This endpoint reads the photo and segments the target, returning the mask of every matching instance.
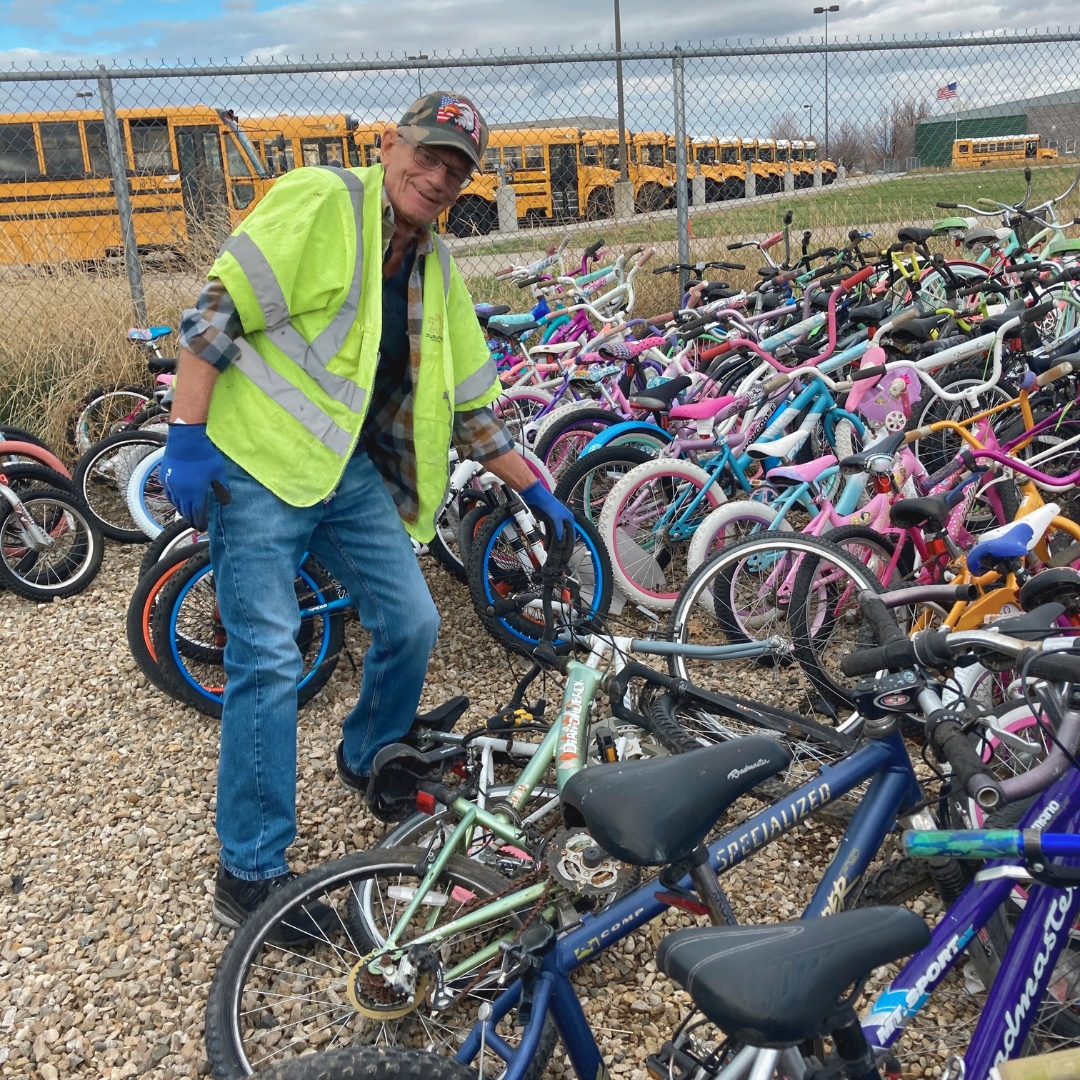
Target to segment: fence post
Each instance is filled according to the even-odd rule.
[[[688,196],[688,175],[685,117],[685,93],[683,55],[680,49],[676,49],[672,59],[674,102],[677,229],[677,262],[690,263]],[[688,274],[680,270],[680,292],[685,291]]]
[[[147,310],[140,263],[138,257],[124,149],[115,104],[112,82],[103,64],[99,65],[98,88],[102,107],[107,146],[114,193],[117,202],[127,275],[137,323],[141,328],[147,325]]]

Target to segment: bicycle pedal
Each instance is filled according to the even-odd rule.
[[[403,820],[415,812],[420,782],[440,779],[447,769],[465,756],[465,749],[455,744],[424,753],[404,743],[395,743],[381,749],[373,761],[367,796],[369,806],[373,815],[386,822],[395,822]]]
[[[649,1055],[646,1060],[647,1071],[654,1080],[689,1080],[701,1063],[691,1055],[680,1049],[676,1049],[671,1041],[666,1041],[656,1054]]]

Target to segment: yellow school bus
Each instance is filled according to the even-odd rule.
[[[674,171],[674,138],[665,132],[649,131],[633,133],[630,148],[630,178],[634,183],[636,212],[646,212],[672,207],[675,202]]]
[[[692,144],[694,160],[700,172],[705,178],[705,196],[706,202],[743,198],[745,194],[745,169],[741,164],[739,141],[737,138],[712,136],[693,140]]]
[[[1029,133],[1017,135],[958,139],[954,141],[952,152],[952,167],[958,169],[1003,167],[1055,160],[1059,151],[1042,145],[1040,135]]]
[[[261,198],[271,182],[266,169],[231,111],[195,104],[191,106],[118,110],[125,169],[128,175],[138,252],[168,258],[186,255],[195,246],[212,251]],[[0,114],[0,264],[91,262],[118,257],[123,249],[102,113],[89,109]]]
[[[381,123],[363,123],[354,116],[346,114],[313,114],[255,117],[245,120],[243,128],[271,177],[275,177],[300,166],[327,165],[345,168],[371,165],[377,162],[379,137],[385,125]]]

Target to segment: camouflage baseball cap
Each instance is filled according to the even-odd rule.
[[[488,140],[488,127],[471,101],[461,95],[438,90],[414,102],[402,116],[398,124],[416,143],[426,146],[443,146],[457,150],[467,156],[477,168],[481,168],[481,159]]]

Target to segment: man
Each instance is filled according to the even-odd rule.
[[[218,606],[227,633],[216,825],[221,845],[213,914],[225,925],[236,926],[272,889],[290,879],[285,851],[295,838],[296,684],[301,668],[294,574],[307,550],[346,587],[371,635],[357,704],[344,720],[336,767],[345,786],[363,793],[377,751],[407,734],[415,716],[439,619],[408,539],[430,540],[445,487],[450,439],[555,521],[559,536],[573,518],[536,480],[490,407],[501,388],[461,275],[431,227],[481,164],[488,129],[468,98],[440,91],[415,102],[382,139],[382,164],[358,169],[304,167],[282,177],[222,248],[195,309],[185,313],[169,435],[161,471],[168,495],[188,520],[209,530]]]

